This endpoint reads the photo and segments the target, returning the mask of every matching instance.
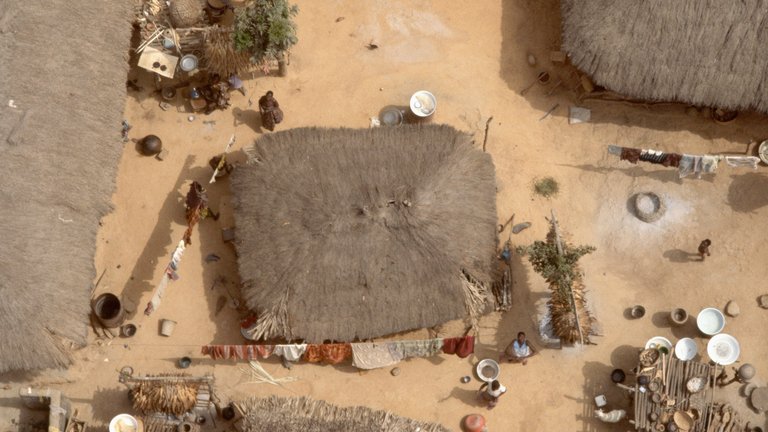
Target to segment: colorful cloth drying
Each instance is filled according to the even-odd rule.
[[[394,341],[387,344],[393,356],[403,359],[414,357],[430,357],[438,354],[441,352],[443,345],[443,339],[439,338],[434,339],[401,341]]]
[[[274,349],[274,345],[208,345],[202,347],[201,354],[210,356],[213,359],[228,359],[253,360],[267,358],[272,355]]]
[[[303,357],[304,360],[312,363],[317,363],[322,362],[326,364],[338,364],[352,356],[352,349],[350,343],[344,343],[340,344],[335,344],[307,345],[306,351]]]

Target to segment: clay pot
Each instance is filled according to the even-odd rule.
[[[636,319],[641,318],[645,315],[646,311],[646,309],[641,305],[636,305],[631,308],[630,313],[632,317]]]
[[[681,308],[675,308],[670,312],[669,319],[672,324],[676,326],[680,326],[685,324],[688,319],[688,314],[686,310]]]
[[[141,140],[140,147],[142,154],[149,156],[155,155],[161,152],[162,148],[162,142],[160,138],[155,135],[148,135]]]

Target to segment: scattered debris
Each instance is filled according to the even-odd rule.
[[[531,222],[522,222],[524,223],[517,224],[513,226],[512,231],[513,234],[516,234],[528,228],[532,225]]]
[[[399,367],[394,367],[390,372],[392,376],[397,376],[399,375],[401,371]]]
[[[535,66],[537,62],[536,57],[531,53],[530,52],[527,56],[527,61],[530,66]]]
[[[188,115],[188,120],[189,122],[193,122],[194,121],[196,117],[194,115],[190,115],[189,117]]]
[[[209,263],[210,262],[215,262],[220,260],[221,258],[217,255],[213,253],[209,254],[205,257],[205,262]]]
[[[160,161],[162,161],[168,156],[169,152],[167,149],[163,148],[159,153],[155,155],[155,158]]]
[[[340,17],[336,18],[335,22],[337,23],[342,21],[346,18],[342,16],[343,17]]]
[[[725,313],[730,316],[733,317],[737,317],[740,313],[740,309],[739,305],[734,301],[732,300],[727,303],[725,310]]]
[[[130,125],[126,120],[122,120],[122,136],[123,142],[127,142],[128,140],[128,132],[132,129],[132,125]]]
[[[164,101],[160,101],[162,102],[159,102],[159,107],[164,111],[166,111],[171,108],[171,105],[168,103]]]
[[[499,224],[498,228],[498,232],[501,233],[506,227],[507,226],[513,222],[515,215],[514,213],[505,223],[501,224]]]
[[[234,228],[224,228],[221,230],[222,234],[222,240],[225,242],[230,242],[234,241],[235,237]]]
[[[765,294],[758,297],[758,303],[760,307],[764,309],[768,309],[768,294]]]
[[[207,120],[203,121],[203,124],[211,125],[215,125],[216,123],[216,121],[214,120]]]
[[[557,103],[548,110],[539,120],[540,121],[545,119],[553,112],[559,107],[559,103]]]
[[[493,119],[493,116],[491,116],[487,119],[486,123],[484,135],[483,148],[484,153],[486,150],[487,138],[488,140],[489,126],[490,124]]]
[[[554,63],[564,63],[566,60],[566,55],[564,52],[560,51],[551,51],[550,54],[550,60]]]
[[[10,99],[8,103],[8,106],[12,108],[18,108],[18,107],[13,99]]]
[[[585,123],[589,121],[591,117],[591,110],[585,108],[574,106],[569,107],[569,124],[574,124]]]
[[[378,49],[379,47],[380,46],[375,43],[374,44],[374,40],[371,40],[366,46],[367,49],[372,50]]]

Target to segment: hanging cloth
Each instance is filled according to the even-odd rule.
[[[351,344],[352,350],[353,366],[362,369],[373,369],[385,367],[395,364],[402,360],[402,357],[396,357],[390,349],[387,343],[355,343]]]

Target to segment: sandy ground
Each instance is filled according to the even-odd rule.
[[[744,153],[748,142],[768,137],[766,118],[748,114],[725,126],[688,113],[679,104],[647,107],[605,102],[583,102],[593,113],[589,124],[568,125],[567,107],[575,104],[573,88],[578,84],[569,67],[549,62],[549,52],[560,45],[557,1],[371,1],[333,0],[325,2],[299,1],[299,37],[287,78],[260,77],[247,81],[248,97],[233,92],[233,108],[187,121],[187,114],[160,110],[151,87],[130,94],[125,111],[134,139],[150,133],[159,135],[170,153],[163,162],[139,155],[129,142],[119,167],[113,213],[104,218],[97,245],[96,270],[108,269],[97,291],[119,293],[135,311],[129,320],[140,327],[135,338],[94,343],[76,353],[77,363],[68,371],[8,377],[14,387],[31,381],[62,388],[97,431],[119,412],[130,412],[125,387],[117,382],[118,370],[128,364],[138,373],[174,371],[176,359],[187,354],[194,359],[191,374],[214,373],[222,400],[265,395],[307,395],[341,405],[362,404],[458,429],[461,417],[471,412],[483,412],[492,431],[592,430],[629,430],[630,424],[604,425],[591,418],[594,395],[606,393],[611,407],[626,407],[627,398],[610,384],[609,371],[615,367],[632,368],[634,350],[652,336],[697,337],[695,326],[671,328],[665,316],[673,307],[683,307],[693,314],[708,306],[723,307],[731,298],[741,306],[741,316],[729,319],[725,330],[740,340],[743,360],[755,364],[761,384],[768,372],[768,347],[761,329],[768,328],[768,312],[757,307],[756,296],[766,293],[764,259],[768,251],[759,229],[768,214],[768,179],[765,166],[756,171],[722,166],[714,177],[679,180],[674,169],[625,163],[606,153],[606,145],[646,146],[687,153]],[[475,355],[466,359],[446,356],[402,362],[400,376],[392,377],[388,369],[360,372],[346,364],[338,367],[300,364],[289,371],[272,359],[264,367],[276,377],[293,376],[299,380],[283,387],[245,383],[239,368],[245,365],[201,358],[201,344],[242,342],[238,329],[239,312],[229,306],[216,316],[216,300],[228,290],[236,294],[238,279],[233,247],[220,241],[221,222],[206,220],[195,231],[180,268],[181,279],[170,286],[161,308],[148,318],[141,313],[184,229],[183,197],[191,180],[206,182],[211,173],[206,160],[223,149],[231,133],[236,133],[238,151],[261,135],[255,102],[266,90],[273,90],[286,115],[278,130],[304,126],[363,127],[387,104],[406,105],[410,94],[419,89],[428,89],[438,97],[436,120],[476,134],[481,142],[486,120],[493,115],[487,146],[497,168],[499,221],[516,214],[515,222],[531,221],[534,226],[512,238],[518,246],[543,238],[547,229],[545,218],[553,208],[574,243],[596,245],[597,251],[582,260],[592,308],[604,335],[592,339],[597,345],[546,351],[526,365],[502,365],[501,381],[510,389],[496,410],[487,411],[474,402],[478,380],[465,385],[459,381],[480,358],[495,357],[520,329],[535,335],[537,314],[548,297],[545,283],[522,258],[514,256],[514,304],[510,313],[493,313],[482,320]],[[648,224],[635,219],[627,206],[631,195],[652,190],[666,199],[668,212],[660,221]],[[534,180],[552,175],[562,189],[552,200],[538,197],[531,191]],[[692,258],[702,238],[713,239],[712,256],[703,264]],[[229,192],[224,180],[208,188],[214,209]],[[164,318],[179,321],[172,338],[158,336],[158,320]],[[552,74],[551,84],[520,93],[544,69]],[[626,308],[643,303],[649,312],[641,320],[627,320]],[[444,336],[458,336],[460,324],[448,325]],[[535,54],[539,64],[532,68],[526,61],[527,53]],[[204,257],[213,252],[222,260],[206,264]],[[403,337],[426,338],[427,331],[417,331]],[[373,41],[381,47],[370,51],[364,46]],[[219,275],[228,281],[211,288]],[[539,119],[558,103],[551,117]],[[560,78],[566,84],[552,89]],[[732,399],[746,412],[740,399]]]

